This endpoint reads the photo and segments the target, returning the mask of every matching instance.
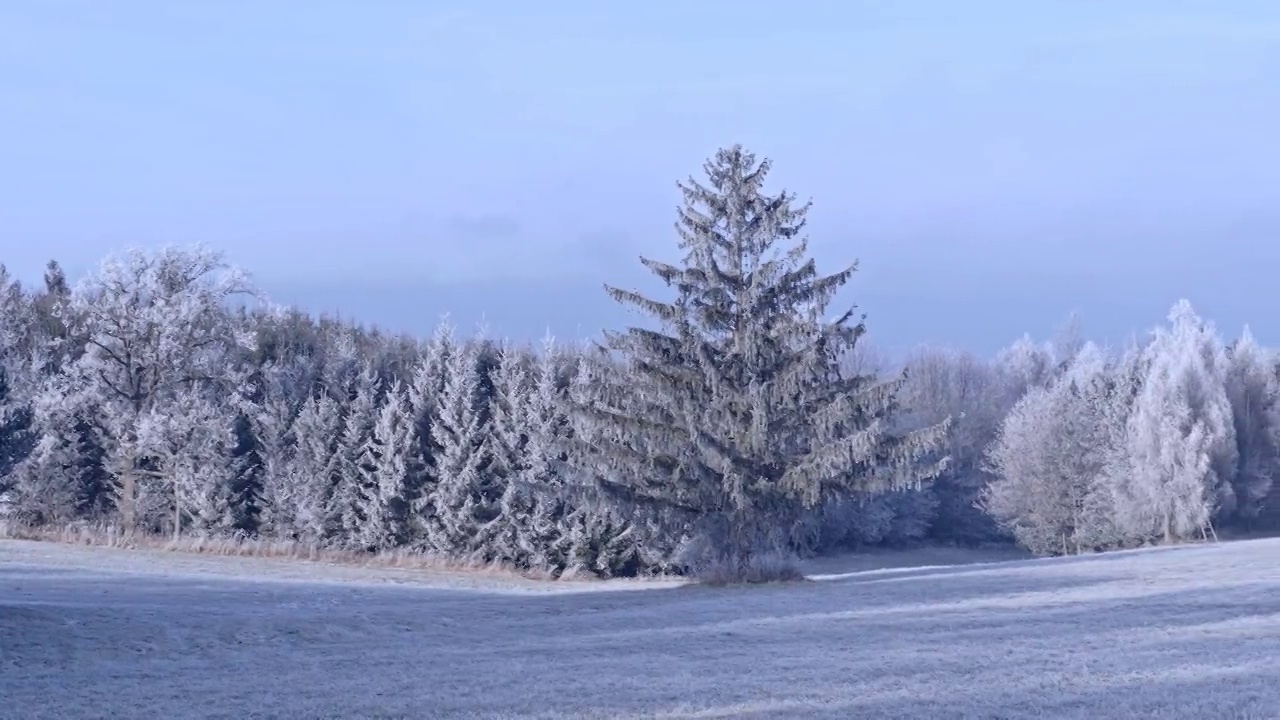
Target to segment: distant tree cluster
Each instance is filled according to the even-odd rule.
[[[26,290],[0,268],[0,518],[33,527],[89,523],[154,534],[268,538],[361,552],[398,549],[567,574],[607,576],[678,572],[753,578],[767,558],[886,543],[1015,541],[1039,554],[1071,553],[1211,537],[1220,529],[1280,526],[1280,394],[1276,359],[1247,334],[1229,347],[1182,301],[1147,341],[1114,358],[1070,329],[1052,344],[1021,339],[990,362],[956,351],[923,350],[907,359],[903,372],[888,373],[865,347],[863,319],[830,306],[856,268],[819,274],[803,233],[809,205],[764,188],[770,164],[735,145],[706,162],[704,181],[681,182],[677,263],[641,258],[670,291],[663,300],[608,286],[608,294],[653,319],[594,345],[525,347],[484,337],[460,338],[446,321],[427,340],[400,337],[264,303],[244,275],[203,246],[113,255],[74,288],[51,262],[42,289]]]

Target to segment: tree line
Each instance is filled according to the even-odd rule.
[[[923,349],[892,370],[866,348],[864,318],[832,304],[857,267],[821,275],[808,251],[804,229],[809,206],[788,192],[766,192],[770,163],[735,145],[706,161],[703,178],[680,183],[676,262],[640,258],[668,290],[664,299],[606,285],[608,295],[649,315],[650,322],[579,345],[519,345],[478,334],[465,338],[445,320],[430,338],[416,339],[272,305],[217,252],[201,246],[114,254],[74,287],[51,261],[42,288],[26,289],[0,268],[0,517],[23,526],[94,524],[140,533],[277,539],[356,551],[406,550],[568,574],[610,576],[673,572],[745,578],[768,574],[772,559],[875,544],[1016,542],[1039,554],[1065,554],[1216,537],[1220,531],[1280,527],[1280,376],[1275,356],[1246,333],[1228,346],[1185,300],[1174,305],[1166,324],[1117,354],[1082,340],[1072,326],[1045,344],[1023,337],[990,361],[964,352]]]

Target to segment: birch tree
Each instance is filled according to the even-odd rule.
[[[1233,512],[1236,501],[1230,479],[1238,458],[1231,406],[1225,390],[1226,360],[1225,351],[1211,325],[1200,318],[1186,300],[1176,302],[1169,314],[1169,328],[1158,328],[1146,350],[1147,373],[1128,422],[1126,440],[1130,471],[1117,478],[1115,490],[1119,523],[1131,536],[1167,542],[1209,535],[1215,515]]]
[[[1106,481],[1114,456],[1111,444],[1114,434],[1106,423],[1123,422],[1107,412],[1115,387],[1104,353],[1093,344],[1085,344],[1060,378],[1047,387],[1032,387],[1014,407],[1005,420],[989,454],[989,467],[994,476],[981,497],[982,506],[1010,530],[1020,544],[1038,554],[1069,554],[1094,549],[1112,538],[1112,509]]]
[[[692,524],[707,550],[697,562],[744,568],[761,550],[784,549],[801,505],[814,506],[832,489],[884,490],[914,484],[937,468],[916,462],[940,447],[945,430],[938,426],[898,437],[889,428],[899,381],[878,384],[840,375],[839,360],[865,332],[851,310],[832,316],[827,313],[836,293],[853,276],[855,265],[828,276],[819,275],[803,234],[809,204],[797,205],[792,193],[766,194],[762,188],[771,166],[738,146],[723,149],[704,165],[707,185],[694,180],[679,184],[685,199],[676,224],[683,258],[676,266],[644,257],[640,261],[675,293],[669,301],[657,300],[633,291],[607,286],[610,297],[651,317],[657,326],[606,334],[606,346],[628,363],[626,377],[607,378],[596,397],[578,411],[579,422],[610,425],[620,432],[604,435],[604,445],[579,444],[580,461],[614,502],[668,516],[678,524]]]

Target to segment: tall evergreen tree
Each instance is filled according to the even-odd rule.
[[[361,513],[365,520],[363,530],[363,542],[366,547],[387,548],[400,545],[408,539],[408,512],[407,493],[410,479],[413,444],[413,420],[404,388],[398,381],[387,390],[368,441],[372,482],[368,492],[362,498]]]
[[[654,300],[639,293],[605,286],[612,298],[652,316],[659,326],[606,334],[606,345],[629,363],[626,378],[611,378],[578,414],[580,422],[607,424],[619,431],[599,435],[603,442],[577,444],[581,460],[598,479],[597,487],[616,502],[654,510],[680,524],[691,524],[714,562],[740,568],[758,551],[785,546],[802,504],[812,506],[833,490],[877,491],[913,484],[937,470],[937,464],[919,462],[941,445],[946,429],[939,425],[903,435],[892,434],[889,425],[901,379],[881,384],[840,372],[839,359],[865,332],[850,310],[828,320],[827,312],[838,290],[852,277],[856,264],[831,275],[820,275],[802,234],[809,205],[796,206],[793,193],[765,194],[763,186],[771,166],[738,145],[722,150],[704,165],[708,183],[680,183],[685,200],[676,222],[683,259],[677,266],[642,257],[642,263],[676,293],[670,301]]]
[[[435,465],[438,481],[434,488],[430,505],[432,512],[427,529],[427,544],[437,552],[470,554],[480,549],[475,544],[487,525],[495,520],[498,509],[486,502],[484,468],[490,442],[479,411],[481,400],[477,342],[456,344],[447,361],[443,395],[440,400],[440,412],[431,429],[433,439],[438,449]]]
[[[310,543],[319,544],[341,535],[341,518],[332,511],[334,493],[341,480],[342,474],[343,447],[340,441],[343,424],[342,408],[331,396],[321,393],[304,403],[293,423],[289,433],[294,442],[293,451],[289,459],[287,475],[282,484],[288,492],[280,495],[292,504],[293,531],[297,539]],[[280,533],[284,538],[290,534]]]
[[[355,376],[349,395],[351,399],[346,411],[343,429],[340,439],[340,464],[339,479],[334,492],[332,511],[344,543],[350,546],[365,547],[363,530],[368,519],[364,513],[376,491],[374,473],[375,466],[371,441],[377,417],[378,399],[377,379],[371,365],[366,363],[363,370]]]
[[[454,351],[455,343],[453,327],[445,317],[438,325],[423,349],[407,388],[409,410],[413,420],[413,432],[414,448],[411,456],[409,497],[409,532],[411,541],[416,545],[423,545],[426,541],[435,512],[433,504],[438,483],[437,461],[440,454],[433,429],[439,418],[446,377],[447,361]]]

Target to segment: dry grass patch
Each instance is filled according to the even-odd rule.
[[[200,555],[297,561],[363,568],[382,568],[402,570],[476,574],[499,578],[540,581],[556,580],[554,573],[519,568],[499,562],[460,559],[405,549],[382,551],[375,553],[327,548],[303,542],[242,537],[187,536],[176,538],[137,532],[125,532],[115,526],[74,523],[58,526],[31,526],[0,520],[0,539],[25,540],[114,549],[147,550]],[[592,577],[574,577],[571,582],[592,582]]]

